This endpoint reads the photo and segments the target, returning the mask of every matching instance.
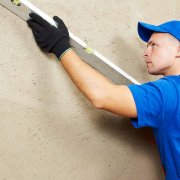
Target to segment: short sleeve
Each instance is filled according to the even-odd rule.
[[[162,125],[164,117],[164,88],[165,84],[166,84],[164,80],[160,79],[160,80],[143,84],[141,85],[128,85],[128,87],[130,90],[132,94],[136,105],[137,113],[137,118],[132,118],[131,121],[133,125],[135,128],[146,127],[158,128]]]

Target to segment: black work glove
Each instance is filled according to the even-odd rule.
[[[66,51],[70,49],[69,37],[69,33],[67,28],[63,21],[59,18],[60,17],[54,16],[53,18],[56,22],[58,26],[58,28],[55,27],[50,24],[45,20],[38,15],[34,13],[30,13],[29,16],[32,18],[28,20],[27,21],[28,25],[31,27],[33,34],[38,45],[42,50],[46,52],[55,54],[58,59],[60,60],[60,59],[64,54]]]

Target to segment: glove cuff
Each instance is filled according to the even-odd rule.
[[[69,49],[65,50],[65,53],[64,51],[58,59],[60,62],[61,60],[61,59],[66,52],[72,49],[70,48],[72,47],[68,48]]]
[[[59,61],[60,61],[62,57],[67,51],[71,49],[70,43],[66,40],[61,40],[61,41],[57,43],[53,50],[54,55],[55,54]]]

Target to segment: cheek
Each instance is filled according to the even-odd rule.
[[[162,49],[157,49],[159,50],[154,51],[153,58],[153,63],[156,65],[161,66],[165,67],[163,66],[168,66],[172,65],[174,58],[174,52],[171,50],[167,48],[166,50]]]

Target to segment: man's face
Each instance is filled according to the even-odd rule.
[[[147,47],[144,53],[144,55],[145,61],[147,65],[148,73],[154,75],[167,75],[170,73],[172,73],[172,69],[173,69],[177,60],[177,53],[179,50],[179,41],[174,38],[174,37],[167,33],[153,33],[150,38],[147,44]]]

